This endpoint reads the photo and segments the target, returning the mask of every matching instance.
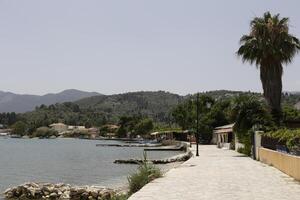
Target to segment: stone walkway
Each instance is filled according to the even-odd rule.
[[[272,167],[253,160],[234,151],[218,149],[214,146],[200,146],[200,156],[192,158],[178,167],[167,172],[165,176],[155,180],[144,187],[138,192],[131,196],[128,200],[300,200],[300,183],[291,178],[278,170]]]

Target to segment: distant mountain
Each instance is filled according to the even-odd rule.
[[[41,96],[37,95],[17,94],[9,92],[6,92],[0,91],[0,113],[3,112],[15,112],[20,113],[34,110],[35,107],[43,104],[48,105],[58,103],[67,102],[71,102],[76,101],[83,98],[94,96],[101,95],[101,94],[94,92],[88,92],[72,89],[68,89],[70,90],[65,90],[59,93],[51,93],[44,95]]]

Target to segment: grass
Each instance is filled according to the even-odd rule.
[[[128,177],[129,187],[129,192],[128,194],[130,195],[138,191],[145,185],[153,180],[162,176],[162,173],[160,169],[151,163],[147,161],[147,156],[145,151],[144,154],[144,160],[140,165],[137,172]]]

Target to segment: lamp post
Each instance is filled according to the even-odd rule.
[[[199,141],[200,137],[199,139],[200,134],[199,133],[199,93],[197,93],[196,108],[196,118],[197,122],[196,133],[196,156],[199,156]],[[210,102],[206,102],[205,107],[206,105],[207,110],[208,109],[211,107],[211,103]]]
[[[196,133],[196,156],[199,156],[199,93],[197,93],[196,108],[196,118],[197,122]]]

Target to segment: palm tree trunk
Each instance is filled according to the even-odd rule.
[[[281,105],[282,85],[282,74],[283,70],[281,64],[275,63],[277,64],[271,64],[261,65],[260,72],[260,76],[263,88],[264,94],[264,96],[270,108],[271,113],[275,122],[279,125],[280,124],[281,116]]]

